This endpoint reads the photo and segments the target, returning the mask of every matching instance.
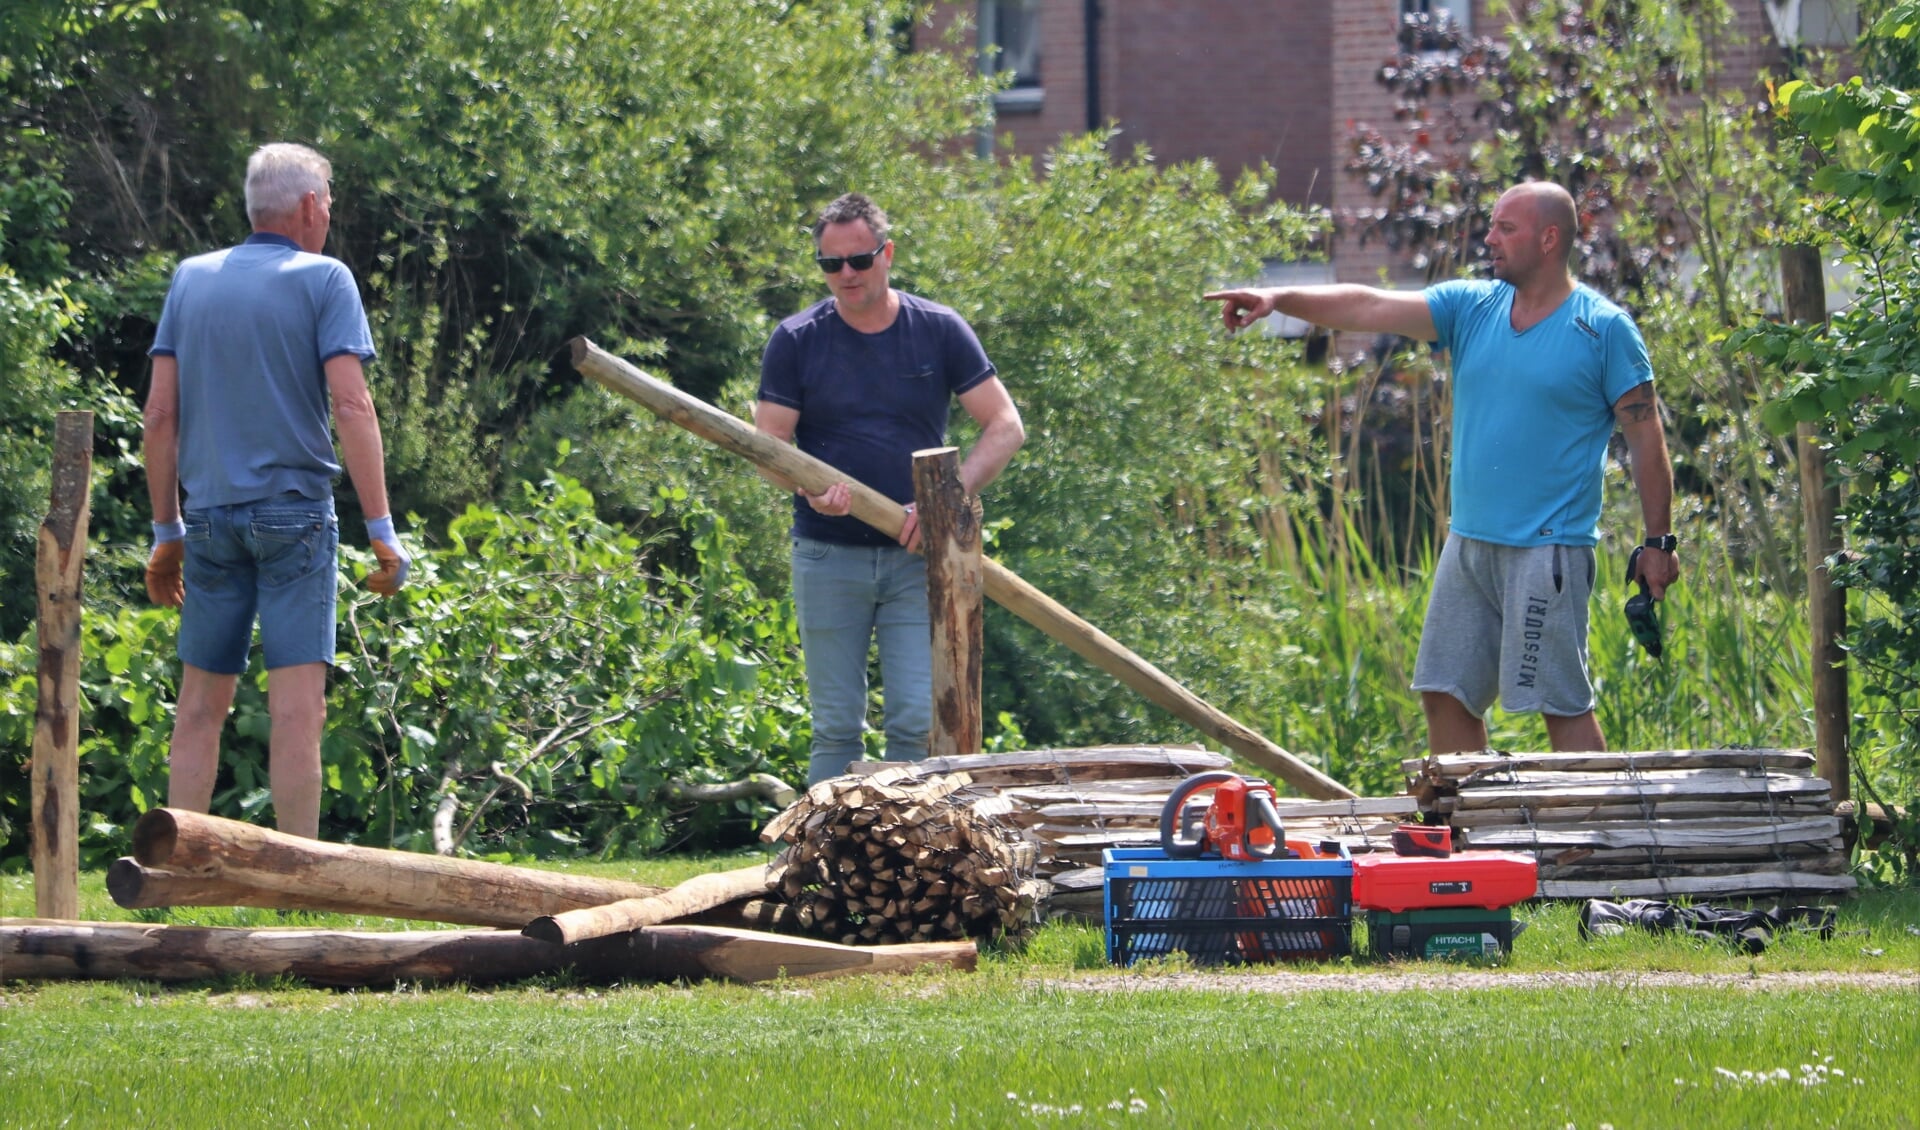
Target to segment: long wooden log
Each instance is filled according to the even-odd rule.
[[[205,880],[216,878],[299,903],[282,909],[310,908],[401,918],[518,929],[536,917],[660,893],[659,887],[424,854],[338,844],[308,839],[210,815],[160,807],[147,813],[136,823],[133,834],[134,857],[141,866]]]
[[[1193,747],[1145,746],[1103,746],[1074,749],[1025,751],[934,758],[906,763],[855,761],[848,766],[849,775],[871,775],[904,766],[922,777],[965,772],[975,783],[1000,788],[1017,785],[1089,783],[1159,777],[1167,789],[1197,772],[1232,768],[1232,760],[1225,755]]]
[[[1664,875],[1707,875],[1737,873],[1763,867],[1787,871],[1837,874],[1848,869],[1849,859],[1836,838],[1807,844],[1783,845],[1772,849],[1742,848],[1665,851],[1653,854],[1644,851],[1579,849],[1535,852],[1542,868],[1541,876],[1558,878],[1607,877],[1643,878]],[[1559,869],[1557,874],[1547,875],[1548,867]]]
[[[1766,870],[1726,876],[1600,880],[1541,880],[1537,893],[1540,898],[1668,898],[1677,896],[1700,897],[1736,897],[1777,893],[1824,893],[1854,890],[1858,882],[1850,875],[1825,875]]]
[[[409,918],[413,915],[390,915],[381,909],[369,909],[365,898],[351,893],[341,898],[322,898],[307,892],[291,892],[255,887],[222,874],[184,873],[145,867],[132,857],[121,857],[108,866],[105,888],[117,906],[127,909],[182,907],[255,907],[268,909]]]
[[[30,780],[31,840],[37,914],[65,918],[78,914],[78,764],[80,644],[83,568],[88,542],[92,429],[92,412],[70,411],[57,413],[49,509],[38,532],[35,574],[38,612],[38,672]]]
[[[1538,825],[1595,824],[1614,822],[1642,824],[1673,819],[1760,818],[1769,810],[1766,803],[1749,800],[1699,801],[1649,800],[1608,804],[1535,807],[1524,803],[1495,809],[1453,811],[1451,798],[1444,798],[1435,807],[1436,811],[1451,813],[1450,822],[1457,829]],[[1812,802],[1791,798],[1778,806],[1778,820],[1827,815],[1831,801],[1816,799]]]
[[[1465,789],[1456,797],[1441,798],[1437,805],[1441,812],[1525,806],[1544,807],[1639,800],[1722,799],[1741,798],[1758,807],[1770,802],[1831,803],[1827,783],[1816,778],[1774,777],[1764,780],[1738,778],[1697,781],[1589,783],[1574,785],[1543,785]]]
[[[1808,771],[1814,767],[1814,757],[1805,750],[1779,749],[1706,749],[1570,753],[1523,753],[1507,754],[1492,752],[1438,755],[1402,760],[1402,770],[1409,776],[1425,775],[1437,779],[1459,779],[1483,770],[1495,769],[1576,771],[1580,772],[1710,768],[1761,768]]]
[[[750,983],[776,978],[819,979],[869,973],[908,973],[933,966],[973,972],[977,965],[978,948],[972,941],[908,943],[851,947],[818,940],[717,927],[674,924],[647,928],[606,941],[625,941],[636,964],[643,965],[656,980],[693,980],[715,977]]]
[[[991,558],[982,559],[986,595],[1154,703],[1310,796],[1327,800],[1356,794],[1216,708]],[[739,455],[808,491],[820,492],[841,481],[850,484],[853,516],[891,536],[897,536],[905,519],[901,505],[793,446],[768,437],[741,420],[657,380],[581,337],[572,340],[572,361],[576,369],[609,390],[638,402],[658,416]]]
[[[536,917],[524,925],[525,936],[550,943],[569,944],[652,926],[768,892],[777,878],[776,868],[767,864],[754,864],[740,869],[697,876],[659,894]]]
[[[1812,816],[1778,819],[1755,817],[1691,821],[1671,820],[1623,823],[1616,825],[1567,825],[1473,829],[1465,837],[1472,848],[1589,847],[1604,848],[1683,847],[1720,848],[1769,845],[1822,840],[1839,836],[1842,822],[1836,817]]]
[[[558,947],[508,931],[478,930],[395,932],[197,927],[0,918],[0,981],[53,979],[193,981],[245,974],[263,978],[294,976],[324,987],[374,988],[403,983],[495,983],[566,971],[591,982],[725,979],[749,983],[781,977],[818,978],[912,970],[931,965],[971,971],[977,964],[977,948],[969,942],[855,948],[818,941],[715,927],[673,925]]]

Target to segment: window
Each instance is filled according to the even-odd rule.
[[[990,74],[1012,73],[1011,86],[997,95],[996,106],[1001,112],[1040,109],[1042,97],[1041,58],[1039,27],[1039,11],[1041,0],[980,0],[978,22],[982,72]]]
[[[1406,16],[1418,15],[1431,16],[1437,24],[1444,17],[1450,19],[1457,27],[1462,38],[1470,36],[1472,28],[1472,0],[1399,0],[1399,9],[1403,22]]]
[[[1857,0],[1766,0],[1765,7],[1779,42],[1786,47],[1847,47],[1855,43],[1860,33],[1860,19]]]

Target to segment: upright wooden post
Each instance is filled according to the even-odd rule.
[[[931,636],[934,716],[929,750],[932,757],[979,753],[982,737],[981,705],[984,585],[980,520],[960,483],[958,448],[943,447],[916,451],[913,457],[914,494],[927,570]]]
[[[83,567],[87,543],[92,437],[92,412],[70,411],[57,413],[50,506],[38,534],[36,570],[38,597],[38,679],[31,779],[32,845],[37,915],[42,918],[78,918],[77,786],[78,696]]]
[[[1850,708],[1846,654],[1840,642],[1846,631],[1844,592],[1833,585],[1827,562],[1841,547],[1836,522],[1840,503],[1838,486],[1826,473],[1827,456],[1812,425],[1801,422],[1796,435],[1806,548],[1817,774],[1829,782],[1836,803],[1850,798]],[[1781,246],[1780,258],[1785,310],[1790,322],[1816,324],[1827,318],[1824,282],[1818,249],[1801,243]]]

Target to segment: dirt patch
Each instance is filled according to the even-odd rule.
[[[1477,991],[1512,989],[1724,989],[1754,991],[1789,991],[1822,988],[1920,991],[1920,972],[1783,972],[1759,974],[1716,974],[1663,971],[1619,972],[1515,973],[1465,971],[1410,971],[1402,974],[1210,973],[1195,972],[1152,975],[1043,980],[1041,984],[1048,988],[1108,992],[1193,989],[1290,995],[1319,992],[1371,993]]]

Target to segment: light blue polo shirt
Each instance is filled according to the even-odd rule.
[[[1435,285],[1424,292],[1442,347],[1450,351],[1453,376],[1451,496],[1451,529],[1463,536],[1507,546],[1597,545],[1605,459],[1615,424],[1613,405],[1625,394],[1653,377],[1645,342],[1628,314],[1591,288],[1581,284],[1551,315],[1520,333],[1511,326],[1513,286],[1497,280],[1457,280]]]
[[[330,402],[323,365],[332,357],[352,353],[364,362],[375,356],[370,330],[351,272],[338,259],[302,251],[293,240],[276,234],[256,233],[239,246],[187,259],[175,271],[149,355],[175,357],[179,370],[179,478],[189,506],[196,508],[251,502],[292,491],[313,499],[331,498],[333,478],[340,473],[330,427]]]

